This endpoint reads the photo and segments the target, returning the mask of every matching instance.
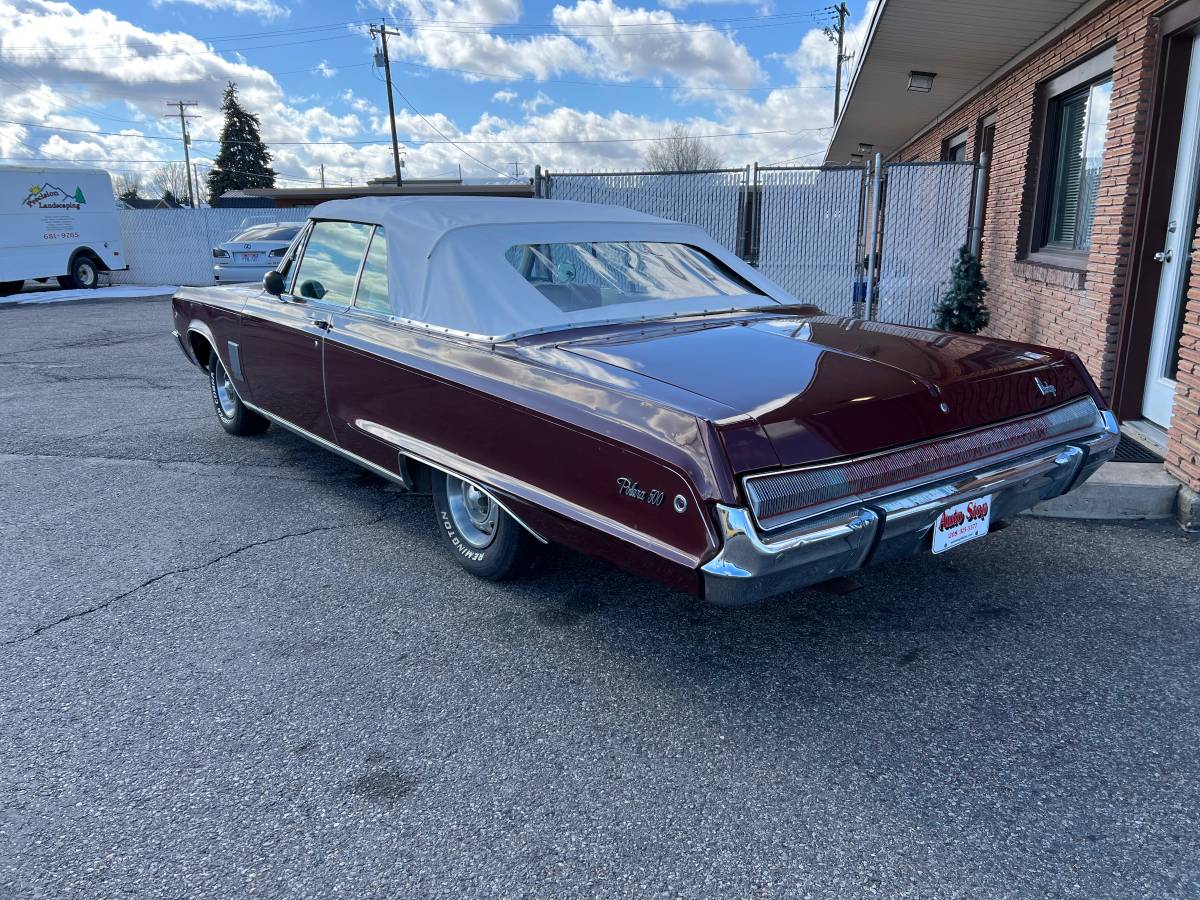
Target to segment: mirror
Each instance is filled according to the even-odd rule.
[[[263,288],[269,293],[275,296],[279,296],[283,293],[285,286],[283,277],[278,271],[272,270],[264,274],[263,279]]]

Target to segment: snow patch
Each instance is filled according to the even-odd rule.
[[[93,289],[66,290],[60,289],[38,289],[0,298],[0,304],[43,304],[94,299],[125,299],[151,297],[170,295],[179,289],[179,285],[114,285],[109,287],[101,287]]]

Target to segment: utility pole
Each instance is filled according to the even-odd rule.
[[[193,118],[200,118],[196,115],[185,113],[186,107],[196,107],[199,103],[192,101],[167,102],[168,106],[177,107],[177,114],[180,122],[183,145],[185,169],[188,185],[188,193],[189,203],[192,208],[196,208],[196,195],[193,191],[192,171],[189,148],[190,142],[190,136],[187,129],[187,120]],[[164,115],[164,117],[175,117],[176,113]],[[199,184],[195,186],[198,193]]]
[[[519,161],[512,161],[513,171],[513,175],[514,179],[518,179],[520,174],[519,165]],[[461,171],[460,173],[460,179],[461,177]]]
[[[325,187],[325,167],[323,163],[320,166],[320,184],[322,189],[326,188]]]
[[[394,108],[394,103],[387,42],[388,30],[386,24],[386,20],[382,20],[380,26],[371,26],[370,33],[373,38],[378,35],[381,40],[383,67],[385,71],[385,79],[387,91],[394,163],[395,181],[397,187],[402,186],[401,165],[399,150]],[[378,66],[378,57],[376,63]]]
[[[836,122],[840,109],[840,101],[843,63],[850,60],[850,56],[844,53],[845,21],[849,12],[845,2],[841,2],[835,7],[830,7],[826,10],[837,17],[838,21],[836,26],[824,29],[826,34],[831,40],[836,41],[837,49],[834,106],[834,121]]]

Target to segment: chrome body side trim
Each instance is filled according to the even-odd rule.
[[[325,449],[335,453],[369,470],[378,475],[409,489],[408,485],[402,476],[376,464],[345,449],[243,399],[239,398],[243,405],[282,427],[304,438]]]
[[[718,504],[715,512],[724,543],[716,556],[700,568],[706,599],[717,605],[739,605],[807,586],[875,564],[929,549],[931,532],[939,514],[947,507],[990,494],[994,521],[1020,513],[1037,503],[1069,492],[1114,455],[1120,435],[1115,416],[1105,409],[1102,415],[1103,427],[1079,440],[1070,440],[1031,452],[1027,447],[1002,461],[984,461],[968,472],[949,473],[936,482],[902,488],[884,496],[855,500],[841,509],[812,516],[778,533],[761,534],[749,509]]]
[[[369,420],[357,419],[351,424],[362,431],[384,441],[415,460],[461,478],[463,470],[469,472],[477,483],[481,481],[537,507],[624,541],[674,563],[694,570],[699,566],[700,560],[663,541],[616,520],[524,481],[506,475],[434,445]],[[704,518],[704,522],[711,541],[715,540],[710,519]]]

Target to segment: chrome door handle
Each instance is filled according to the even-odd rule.
[[[1171,262],[1173,255],[1171,249],[1167,249],[1156,252],[1153,256],[1154,260],[1160,263],[1167,263]]]
[[[328,318],[314,318],[310,320],[312,325],[323,330],[327,331],[331,328],[332,324],[331,320]]]

